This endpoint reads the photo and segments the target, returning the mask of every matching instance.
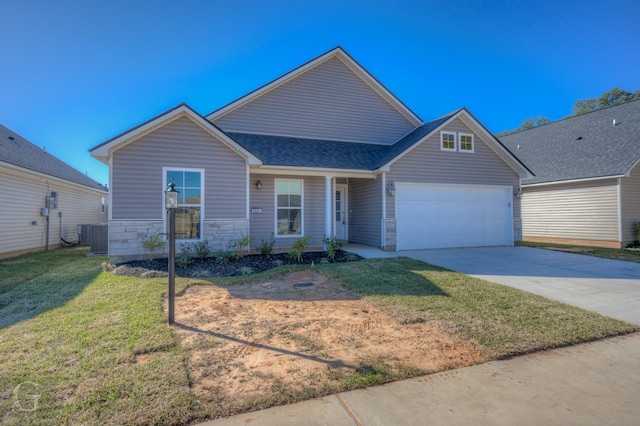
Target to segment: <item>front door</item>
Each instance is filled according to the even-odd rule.
[[[337,185],[335,193],[335,231],[336,237],[340,240],[347,240],[347,206],[346,187]]]

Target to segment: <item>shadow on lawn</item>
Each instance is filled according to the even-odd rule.
[[[185,330],[199,334],[203,334],[241,344],[271,351],[286,355],[290,355],[325,364],[332,368],[346,367],[355,370],[356,366],[347,365],[341,360],[329,360],[308,355],[302,353],[253,342],[222,334],[211,331],[201,329],[177,322],[174,322],[176,326]]]
[[[33,318],[45,312],[65,304],[77,296],[92,282],[97,278],[101,271],[100,267],[88,269],[78,268],[72,272],[66,273],[61,277],[52,270],[51,273],[43,274],[31,280],[15,286],[10,290],[0,295],[0,330],[20,322]]]

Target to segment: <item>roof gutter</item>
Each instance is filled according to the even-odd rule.
[[[523,182],[521,187],[535,187],[556,185],[565,184],[578,183],[605,180],[615,179],[624,177],[628,177],[628,175],[625,174],[621,175],[614,175],[599,177],[576,179],[537,183],[528,184]]]

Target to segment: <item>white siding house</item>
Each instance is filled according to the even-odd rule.
[[[108,194],[106,188],[86,176],[0,124],[0,199],[13,201],[0,205],[0,259],[28,252],[44,250],[48,247],[53,248],[59,247],[64,241],[78,242],[78,225],[106,222],[108,209],[107,200]]]

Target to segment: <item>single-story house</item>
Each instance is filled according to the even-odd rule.
[[[107,222],[107,206],[108,192],[105,187],[4,126],[0,124],[0,198],[6,201],[0,205],[0,258],[5,258],[29,252],[59,247],[63,239],[69,242],[78,242],[78,225]]]
[[[511,245],[520,238],[519,181],[531,174],[465,107],[428,122],[423,121],[339,46],[204,117],[184,103],[91,149],[91,155],[110,166],[109,253],[115,263],[144,255],[140,240],[147,235],[166,232],[163,192],[172,180],[181,195],[176,228],[186,242],[208,239],[212,250],[224,249],[227,243],[249,233],[255,242],[274,240],[276,247],[289,247],[298,237],[309,236],[311,246],[321,246],[324,237],[335,236],[341,240],[395,250],[440,247]]]
[[[620,248],[636,240],[636,226],[640,219],[640,100],[626,103],[558,121],[528,130],[506,136],[500,139],[536,176],[522,180],[522,206],[523,240],[530,241],[574,244]]]

